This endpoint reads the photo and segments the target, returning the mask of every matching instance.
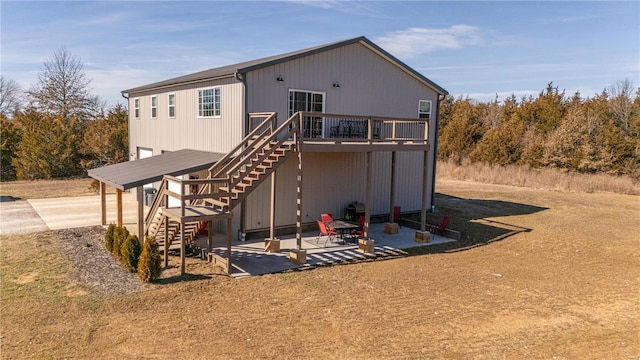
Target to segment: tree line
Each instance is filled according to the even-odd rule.
[[[65,48],[60,48],[54,52],[53,57],[45,61],[36,84],[27,91],[22,91],[15,81],[0,76],[0,132],[1,150],[0,163],[1,169],[0,180],[5,181],[19,179],[46,179],[85,176],[88,169],[121,162],[128,160],[128,112],[124,105],[118,104],[106,110],[103,101],[91,93],[91,81],[87,78],[81,61]]]
[[[582,173],[604,173],[630,176],[640,181],[640,88],[635,89],[629,79],[617,82],[593,97],[583,99],[579,93],[568,96],[551,83],[535,97],[531,96],[517,99],[514,94],[502,101],[477,102],[467,98],[446,96],[441,105],[438,150],[438,159],[460,163],[464,160],[499,165],[520,164],[536,168],[551,167]]]

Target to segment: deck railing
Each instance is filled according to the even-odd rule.
[[[298,117],[301,130],[301,141],[327,141],[380,143],[385,142],[400,142],[427,143],[429,136],[429,119],[381,117],[305,112],[299,112],[293,115]]]

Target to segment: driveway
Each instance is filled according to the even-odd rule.
[[[100,195],[90,196],[37,199],[31,199],[24,201],[6,201],[0,202],[0,235],[22,234],[43,231],[101,225],[100,204]],[[136,230],[137,206],[135,198],[130,193],[123,193],[123,224],[132,230]],[[116,221],[116,198],[114,193],[106,196],[107,218],[108,223]]]

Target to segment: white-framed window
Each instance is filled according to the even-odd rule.
[[[213,87],[215,88],[210,88],[198,90],[198,117],[219,117],[221,114],[221,87]]]
[[[431,117],[432,101],[428,100],[419,100],[418,113],[418,117],[422,119],[430,119]]]
[[[139,98],[135,98],[133,99],[134,107],[134,117],[135,119],[139,119],[140,117],[140,100]]]
[[[289,89],[289,117],[298,111],[311,112],[324,112],[325,104],[325,93],[321,92],[301,90]],[[324,118],[320,117],[305,117],[303,120],[303,136],[308,137],[323,137]]]
[[[157,96],[151,96],[151,117],[153,118],[157,118]]]
[[[169,95],[168,93],[168,117],[171,118],[175,118],[175,95],[174,93],[170,93]]]

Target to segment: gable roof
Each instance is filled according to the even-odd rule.
[[[315,54],[356,43],[360,43],[400,68],[407,73],[431,88],[439,94],[444,95],[449,94],[446,90],[430,80],[395,57],[365,37],[362,36],[354,38],[277,55],[206,70],[174,78],[153,83],[121,91],[125,94],[167,87],[182,84],[236,76],[238,74],[243,74],[251,71]]]

